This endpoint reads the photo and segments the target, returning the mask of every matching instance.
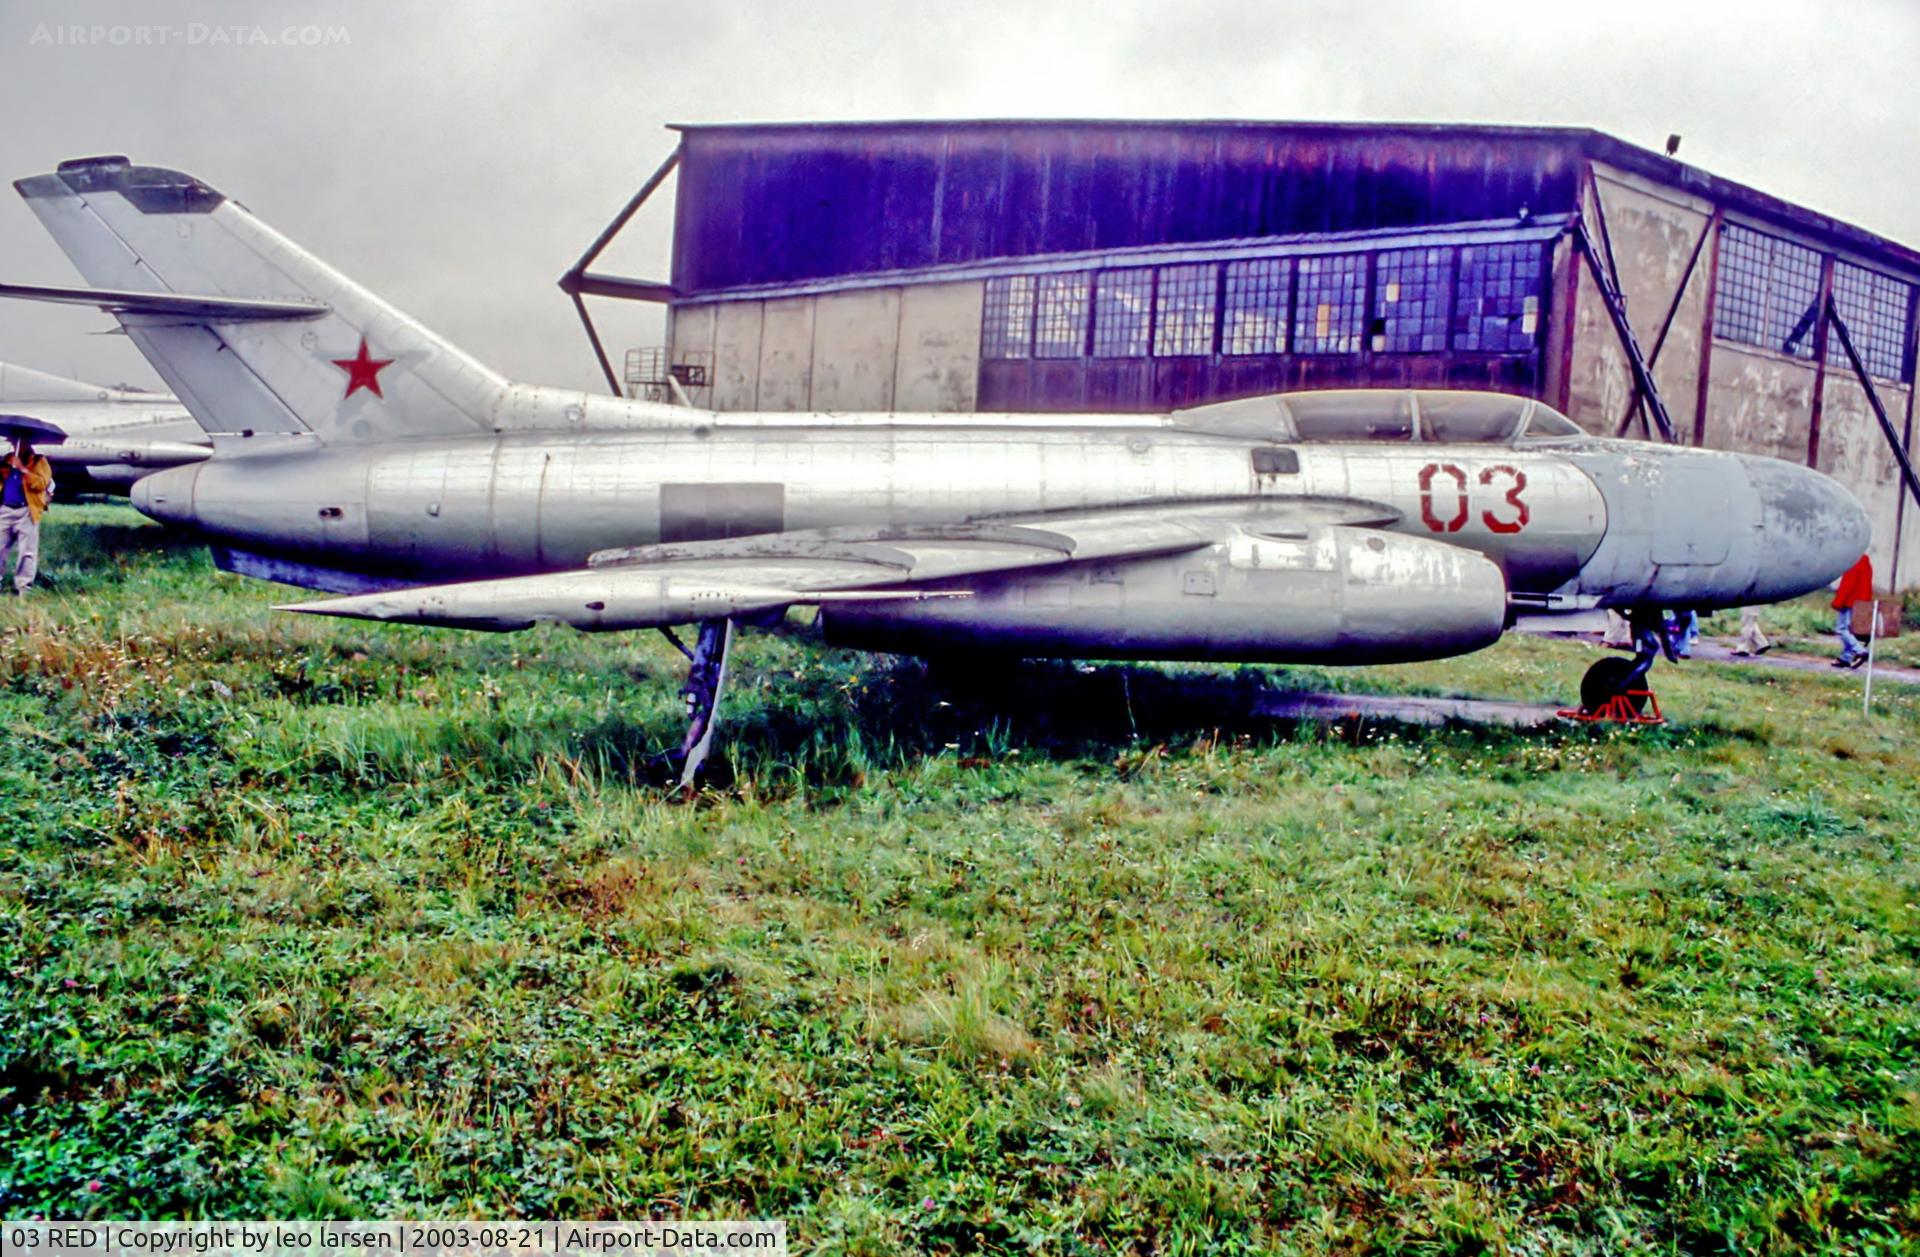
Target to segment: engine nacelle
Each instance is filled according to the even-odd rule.
[[[953,583],[976,591],[973,597],[916,602],[841,603],[822,608],[822,623],[829,642],[861,649],[927,655],[979,651],[1017,656],[1351,664],[1406,662],[1451,656],[1484,648],[1499,638],[1506,622],[1506,586],[1498,567],[1475,551],[1421,538],[1341,525],[1315,525],[1260,534],[1242,532],[1226,542],[1176,555],[1108,563],[1092,563]]]

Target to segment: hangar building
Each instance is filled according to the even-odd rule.
[[[1593,273],[1580,262],[1570,231],[1580,217],[1612,258],[1630,321],[1682,441],[1811,463],[1848,484],[1873,517],[1875,570],[1898,588],[1920,584],[1920,528],[1910,527],[1891,449],[1827,320],[1813,317],[1831,292],[1903,443],[1911,443],[1920,253],[1896,242],[1594,130],[1538,127],[1232,122],[946,121],[936,122],[682,126],[676,152],[564,280],[569,292],[665,302],[666,350],[627,355],[628,391],[663,388],[670,371],[694,403],[724,410],[1155,411],[1282,389],[1412,385],[1492,389],[1542,398],[1594,433],[1624,432],[1636,413],[1632,370]],[[586,267],[671,170],[676,176],[671,274],[665,283],[597,274]]]

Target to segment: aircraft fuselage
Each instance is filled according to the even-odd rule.
[[[1860,541],[1844,524],[1857,516],[1821,499],[1824,480],[1763,459],[1626,442],[1567,440],[1497,444],[1275,442],[1153,426],[996,426],[991,416],[949,425],[728,425],[723,415],[706,424],[580,434],[530,433],[323,447],[303,438],[267,437],[205,463],[149,476],[136,487],[136,503],[152,517],[192,523],[234,549],[379,577],[443,581],[580,568],[596,550],[823,527],[908,527],[1110,507],[1173,509],[1196,503],[1310,501],[1331,521],[1359,521],[1480,552],[1499,567],[1513,595],[1575,594],[1589,605],[1681,604],[1708,607],[1768,600]]]

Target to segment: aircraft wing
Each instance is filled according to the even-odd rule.
[[[644,547],[595,554],[586,570],[411,588],[280,606],[280,611],[507,632],[551,621],[590,631],[647,628],[740,616],[792,605],[969,596],[964,578],[1052,565],[1140,558],[1197,549],[1221,539],[1234,527],[1286,527],[1312,522],[1384,522],[1377,509],[1360,503],[1228,503],[1220,509],[1186,507],[1179,513],[1137,508],[1043,516],[1011,521],[898,530],[820,529]]]

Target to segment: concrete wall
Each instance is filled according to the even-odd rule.
[[[894,409],[894,384],[897,371],[901,289],[883,288],[814,298],[813,381],[808,408],[826,411],[885,411]]]
[[[712,406],[721,411],[913,411],[970,412],[977,407],[982,286],[978,281],[898,286],[763,301],[745,300],[681,306],[674,310],[669,335],[675,361],[699,352],[711,353]]]
[[[764,411],[805,411],[811,409],[816,298],[800,297],[766,301],[763,306],[756,409]]]
[[[1808,429],[1815,374],[1812,364],[1750,346],[1717,339],[1713,346],[1704,444],[1708,447],[1769,456],[1804,465],[1807,458]]]
[[[896,406],[903,411],[966,412],[977,409],[983,294],[979,281],[911,286],[902,290],[895,392]]]
[[[715,322],[712,352],[713,406],[720,410],[752,410],[758,405],[761,349],[765,308],[761,302],[719,304],[713,307]]]

